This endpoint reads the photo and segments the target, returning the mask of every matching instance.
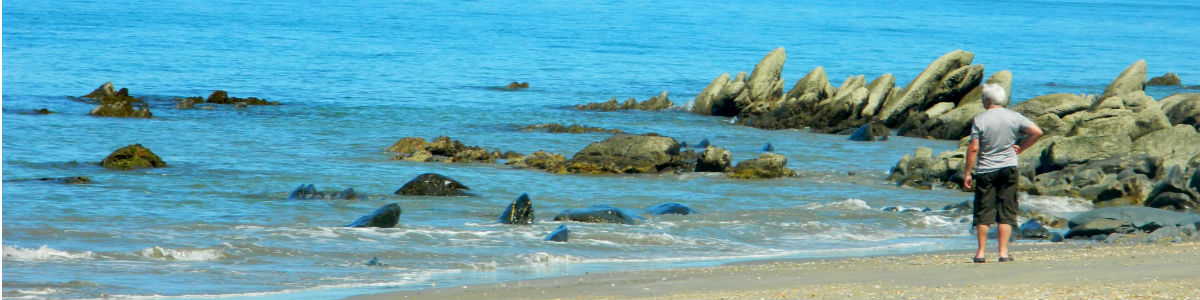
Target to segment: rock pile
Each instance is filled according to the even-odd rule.
[[[1142,90],[1146,72],[1146,61],[1138,61],[1128,68],[1109,85],[1099,97],[1091,95],[1055,94],[1039,96],[1016,105],[1012,109],[1028,117],[1040,126],[1045,134],[1037,143],[1020,154],[1020,188],[1033,195],[1072,196],[1091,200],[1100,205],[1142,205],[1161,208],[1184,209],[1200,207],[1200,146],[1200,135],[1194,123],[1197,116],[1176,115],[1172,111],[1195,113],[1200,94],[1178,94],[1156,101]],[[928,188],[935,186],[957,188],[961,183],[968,137],[963,137],[957,149],[934,155],[929,148],[918,148],[914,154],[905,156],[893,167],[890,178],[899,184]]]
[[[127,88],[123,88],[118,91],[114,91],[114,85],[110,82],[106,82],[90,93],[82,97],[88,98],[100,104],[91,110],[88,114],[97,116],[114,117],[151,118],[152,114],[149,110],[148,105],[140,99],[130,96]]]
[[[624,102],[619,103],[615,97],[605,102],[589,103],[585,105],[577,105],[575,110],[588,111],[606,111],[629,110],[642,110],[655,111],[668,109],[674,105],[669,99],[667,91],[664,91],[658,95],[640,103],[633,98],[628,99]]]

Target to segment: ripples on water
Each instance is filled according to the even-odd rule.
[[[1131,62],[1146,58],[1153,76],[1172,70],[1189,83],[1200,77],[1196,60],[1179,59],[1195,52],[1196,5],[1103,3],[919,4],[864,3],[848,8],[817,3],[717,4],[698,6],[684,2],[587,4],[547,2],[453,4],[438,2],[273,3],[231,2],[146,3],[135,1],[26,2],[4,5],[3,219],[4,297],[24,299],[219,295],[249,298],[338,298],[351,294],[616,270],[704,265],[744,259],[870,255],[971,247],[962,218],[937,209],[969,199],[965,192],[898,188],[884,181],[888,170],[903,155],[922,145],[938,152],[955,148],[956,142],[898,138],[882,143],[853,143],[840,136],[793,130],[768,131],[729,125],[725,118],[695,116],[684,112],[581,112],[568,109],[575,104],[633,97],[643,100],[667,89],[676,105],[684,106],[717,75],[751,69],[768,51],[783,45],[790,56],[783,77],[790,84],[821,64],[836,84],[849,75],[894,73],[902,86],[940,54],[960,48],[976,52],[976,63],[1015,72],[1015,100],[1053,92],[1096,93]],[[694,144],[705,138],[732,151],[735,162],[758,156],[763,145],[770,141],[801,177],[742,182],[714,174],[599,176],[561,175],[489,165],[459,165],[389,161],[383,149],[403,137],[448,135],[467,144],[526,153],[542,150],[569,155],[606,135],[521,132],[513,128],[547,122],[615,128],[634,133],[654,132]],[[605,204],[636,211],[667,201],[687,203],[700,213],[687,216],[655,216],[636,226],[570,223],[571,242],[563,244],[540,241],[560,223],[550,221],[559,210]],[[106,80],[146,98],[156,118],[147,120],[86,117],[92,106],[67,97],[85,94]],[[401,197],[390,194],[408,180],[426,171],[444,174],[468,185],[476,197]],[[105,170],[94,164],[116,148],[141,142],[168,162],[169,168],[122,172]],[[228,90],[231,96],[266,98],[283,106],[175,110],[173,97],[206,96],[214,89]],[[340,227],[389,202],[399,202],[404,211],[397,229],[360,229]],[[539,222],[531,226],[501,226],[494,221],[503,207],[523,192],[531,195]],[[286,201],[287,194],[299,184],[313,184],[324,191],[351,188],[367,196],[357,201]],[[1023,203],[1061,216],[1088,209],[1088,204],[1065,198],[1026,198]],[[27,179],[86,175],[96,183],[67,186]],[[531,89],[507,92],[491,88],[513,81],[530,81]],[[887,212],[888,206],[935,210],[927,213]],[[1181,90],[1177,88],[1151,88],[1147,92],[1158,98]],[[23,114],[41,107],[56,112],[50,116]],[[366,266],[373,257],[384,265]]]

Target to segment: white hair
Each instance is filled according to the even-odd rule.
[[[1007,102],[1008,96],[1006,91],[1001,85],[992,83],[984,83],[982,91],[982,99],[985,103],[989,102],[993,105],[1000,105],[1004,106]]]

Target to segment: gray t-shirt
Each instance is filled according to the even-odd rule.
[[[979,139],[979,150],[975,172],[979,174],[992,172],[1007,167],[1015,167],[1018,163],[1017,154],[1013,148],[1021,131],[1025,128],[1035,124],[1029,119],[1017,112],[1004,108],[988,109],[975,117],[971,132],[971,139]]]

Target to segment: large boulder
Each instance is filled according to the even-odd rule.
[[[698,95],[694,101],[691,111],[696,114],[705,115],[723,116],[728,117],[736,116],[740,112],[735,100],[739,98],[747,98],[747,94],[745,81],[747,76],[745,72],[740,72],[734,79],[730,79],[728,74],[723,74],[717,78]]]
[[[1182,93],[1169,96],[1159,101],[1160,105],[1160,109],[1166,116],[1172,125],[1177,125],[1181,124],[1190,125],[1194,127],[1200,128],[1200,93]]]
[[[535,220],[534,209],[531,200],[527,194],[523,194],[507,206],[500,216],[499,221],[500,223],[507,224],[524,225],[533,224]]]
[[[105,168],[123,170],[129,170],[143,168],[163,168],[168,165],[158,156],[148,149],[139,144],[134,144],[117,149],[101,161],[101,165]]]
[[[673,170],[685,165],[680,155],[680,146],[673,138],[654,135],[638,135],[618,134],[599,142],[592,143],[577,153],[563,165],[551,171],[570,173],[599,174],[647,173],[655,173]]]
[[[1052,114],[1061,118],[1074,113],[1085,110],[1092,104],[1092,100],[1081,95],[1065,93],[1051,94],[1038,96],[1015,105],[1011,109],[1031,119],[1046,114]]]
[[[1072,136],[1059,139],[1050,146],[1049,155],[1055,169],[1060,169],[1072,164],[1082,164],[1094,159],[1103,159],[1116,154],[1128,152],[1133,146],[1128,135],[1116,134],[1106,134],[1098,132],[1093,134]]]
[[[1106,99],[1110,97],[1120,97],[1132,92],[1139,91],[1143,91],[1145,86],[1147,75],[1147,65],[1145,60],[1139,60],[1128,67],[1106,87],[1104,91],[1098,99]]]
[[[643,217],[609,205],[597,205],[585,208],[577,208],[564,210],[554,217],[553,221],[570,221],[592,223],[612,223],[630,225],[636,225]]]
[[[1076,226],[1072,226],[1065,237],[1068,238],[1088,238],[1097,235],[1107,235],[1115,233],[1125,234],[1135,232],[1137,228],[1128,221],[1103,218],[1096,218]]]
[[[860,118],[865,119],[872,119],[877,113],[891,91],[895,86],[895,76],[889,72],[878,77],[866,86],[869,91],[869,94],[867,103],[859,113]]]
[[[697,161],[695,171],[698,172],[726,172],[731,169],[732,160],[730,151],[724,148],[712,146],[710,145],[705,148]]]
[[[1179,166],[1175,166],[1167,172],[1164,179],[1157,184],[1149,194],[1145,206],[1159,208],[1179,210],[1192,210],[1200,207],[1200,191],[1195,186],[1197,179],[1195,174],[1200,174],[1200,170],[1191,175],[1191,185],[1188,180],[1189,175],[1185,173],[1183,168]]]
[[[952,71],[944,76],[930,95],[927,104],[921,108],[926,108],[933,104],[946,102],[957,103],[966,95],[980,84],[983,78],[984,68],[982,65],[975,64],[973,65],[966,65]]]
[[[351,227],[362,228],[367,227],[390,228],[394,227],[398,222],[402,211],[400,207],[397,203],[390,203],[350,223],[345,227]]]
[[[731,178],[746,179],[765,179],[795,176],[794,172],[786,167],[787,161],[787,157],[783,155],[772,153],[764,153],[758,158],[739,162],[727,176]]]
[[[1174,166],[1180,166],[1185,167],[1192,158],[1200,154],[1200,133],[1192,126],[1180,124],[1168,129],[1156,131],[1145,135],[1134,142],[1131,153],[1145,153],[1151,156],[1158,157],[1163,159],[1163,168],[1168,169]]]
[[[783,47],[779,47],[766,55],[756,66],[746,81],[747,97],[742,103],[736,103],[741,109],[741,115],[760,115],[766,113],[771,106],[776,102],[780,100],[783,95],[783,89],[784,83],[781,78],[781,72],[786,59],[786,54]]]
[[[465,196],[470,195],[464,191],[470,188],[448,177],[434,173],[427,173],[417,176],[393,193],[398,195],[417,196]]]
[[[812,99],[818,100],[826,99],[834,96],[835,89],[832,86],[825,71],[822,66],[818,66],[811,71],[795,83],[792,88],[788,92],[785,99],[796,99],[806,94],[810,94],[814,95]]]
[[[973,53],[961,50],[955,50],[940,57],[934,61],[905,87],[896,97],[888,97],[879,113],[876,115],[876,119],[880,120],[886,125],[890,127],[899,125],[911,109],[923,110],[931,105],[932,97],[938,90],[940,85],[947,75],[954,71],[969,65],[973,59]]]

